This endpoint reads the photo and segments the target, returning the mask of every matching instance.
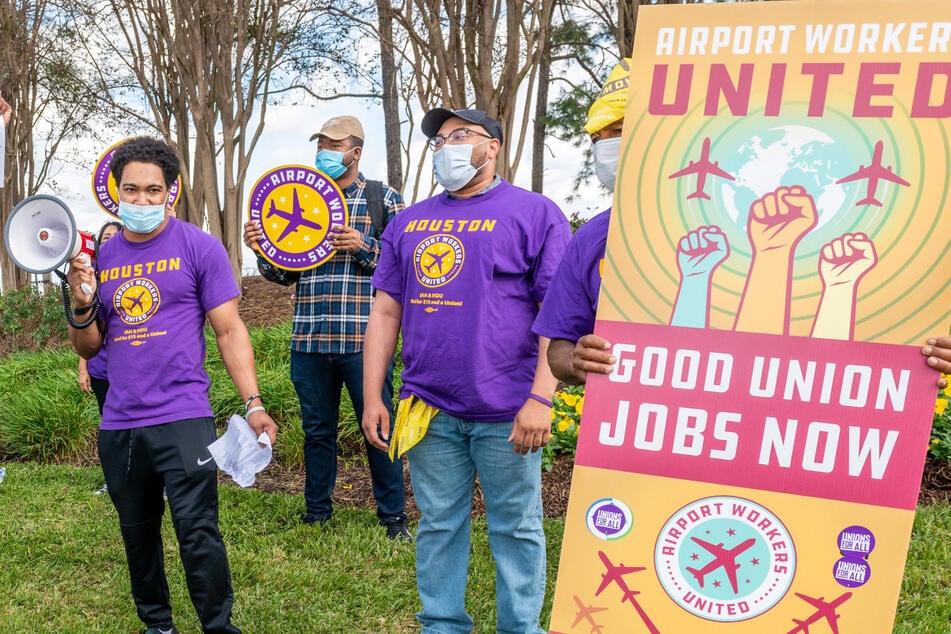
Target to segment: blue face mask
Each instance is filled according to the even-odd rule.
[[[120,200],[118,208],[118,214],[125,228],[135,233],[146,234],[150,233],[159,227],[165,218],[165,204],[143,206],[125,202]]]
[[[315,165],[318,170],[328,175],[330,178],[335,179],[342,175],[352,164],[344,166],[343,161],[343,156],[357,148],[352,148],[344,152],[324,149],[317,152],[315,160]]]
[[[466,144],[455,145],[446,143],[441,149],[433,154],[433,168],[436,181],[448,191],[453,192],[460,190],[474,178],[479,169],[488,163],[488,159],[478,167],[471,164],[473,148],[483,143],[474,145]]]

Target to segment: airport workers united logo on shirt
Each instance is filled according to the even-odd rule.
[[[153,316],[158,309],[161,300],[159,291],[155,284],[147,278],[135,278],[124,283],[117,288],[114,295],[114,309],[122,321],[130,325],[140,325]]]
[[[117,183],[111,173],[110,164],[116,148],[126,141],[122,140],[109,148],[99,158],[93,171],[92,182],[93,193],[97,203],[107,213],[118,219],[118,204],[119,204]],[[170,208],[174,208],[177,204],[181,187],[181,180],[179,176],[169,189],[166,204]]]
[[[689,613],[707,620],[721,622],[736,622],[756,617],[776,605],[789,589],[796,571],[796,553],[791,536],[781,521],[766,508],[750,500],[734,497],[719,496],[696,500],[677,511],[663,526],[655,546],[655,567],[662,586],[671,599]]]
[[[464,259],[464,249],[462,244],[455,236],[447,234],[436,234],[428,237],[419,243],[414,250],[414,260],[417,279],[423,285],[429,287],[438,287],[446,284],[456,277],[461,269]]]
[[[330,177],[312,167],[300,165],[288,165],[275,168],[265,173],[254,185],[249,198],[249,219],[258,223],[264,232],[264,238],[257,243],[262,257],[281,269],[301,271],[317,267],[332,257],[335,251],[329,239],[332,225],[348,225],[348,210],[343,193]]]

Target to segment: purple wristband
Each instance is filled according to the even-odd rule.
[[[550,408],[553,408],[553,403],[550,401],[534,393],[529,393],[528,398],[532,399]]]

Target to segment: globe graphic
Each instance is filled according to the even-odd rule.
[[[751,136],[739,142],[736,152],[731,155],[721,154],[717,157],[722,168],[735,177],[735,181],[717,179],[717,187],[723,210],[738,228],[745,229],[749,208],[754,201],[781,186],[802,185],[815,200],[819,213],[817,229],[833,219],[844,206],[846,199],[845,185],[836,185],[836,180],[854,171],[857,166],[850,158],[844,144],[840,144],[823,131],[806,125],[783,125],[759,130]]]

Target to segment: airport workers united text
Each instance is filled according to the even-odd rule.
[[[651,70],[648,113],[660,116],[685,116],[698,101],[703,101],[703,116],[731,115],[741,117],[761,108],[764,117],[780,117],[786,105],[808,102],[808,117],[822,117],[831,94],[852,94],[852,117],[888,118],[907,109],[907,116],[926,119],[951,117],[951,62],[946,61],[951,43],[951,22],[869,23],[702,26],[660,28],[655,48],[657,58],[684,59],[682,63],[656,63]],[[806,80],[806,90],[793,95],[786,88],[796,74]],[[784,63],[781,56],[800,51],[807,57],[797,65]],[[714,61],[726,54],[753,61],[729,64]],[[897,90],[899,77],[914,77],[913,87]],[[868,56],[866,61],[858,61],[845,55]],[[756,56],[763,56],[771,62],[756,61]],[[929,56],[920,61],[911,58],[919,55]],[[754,90],[755,85],[766,87],[765,91]],[[764,94],[762,103],[753,102]]]

